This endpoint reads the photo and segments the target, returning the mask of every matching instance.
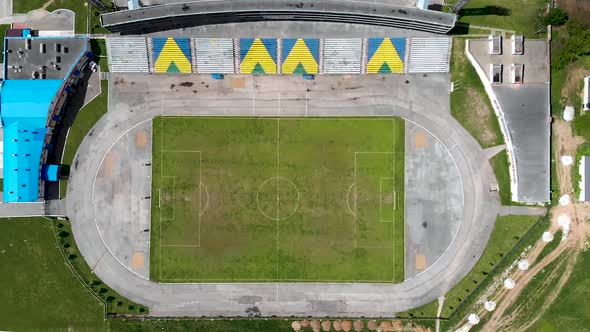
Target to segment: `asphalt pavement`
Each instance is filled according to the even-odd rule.
[[[479,145],[449,113],[448,99],[449,75],[404,75],[324,76],[312,81],[305,81],[298,77],[246,76],[243,83],[235,84],[231,77],[223,81],[215,81],[204,75],[112,75],[110,110],[95,126],[81,144],[72,167],[68,194],[67,214],[72,223],[74,235],[83,256],[99,278],[123,296],[149,307],[152,316],[247,316],[254,310],[265,316],[391,317],[396,313],[428,303],[444,294],[467,274],[480,257],[490,236],[499,207],[498,194],[489,190],[489,184],[496,182],[490,165]],[[165,284],[150,281],[133,272],[114,255],[105,243],[98,227],[94,191],[97,175],[104,158],[118,141],[129,132],[149,122],[156,115],[234,116],[400,116],[425,129],[443,145],[454,162],[462,185],[464,198],[462,216],[456,235],[442,256],[424,272],[399,284],[347,283],[221,283]]]

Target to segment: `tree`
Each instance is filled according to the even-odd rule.
[[[566,23],[568,19],[568,17],[567,13],[563,10],[559,8],[552,8],[549,12],[544,18],[544,24],[547,25],[560,26]]]

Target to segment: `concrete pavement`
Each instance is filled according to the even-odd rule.
[[[497,194],[489,191],[489,183],[496,181],[485,155],[477,143],[448,112],[448,106],[440,110],[436,106],[448,89],[449,75],[368,76],[351,78],[327,76],[308,83],[296,77],[247,77],[245,85],[259,91],[254,94],[229,86],[231,79],[220,82],[213,81],[208,76],[192,75],[159,76],[155,75],[114,75],[110,83],[125,96],[126,100],[112,100],[110,111],[98,122],[80,146],[71,171],[67,210],[80,251],[99,278],[123,296],[149,307],[153,316],[246,316],[254,306],[262,316],[379,316],[390,317],[399,312],[431,302],[442,295],[466,275],[481,255],[492,230],[499,206]],[[455,163],[463,188],[464,202],[461,221],[455,236],[443,255],[424,272],[400,284],[318,283],[228,283],[162,284],[149,281],[130,270],[114,256],[103,240],[98,226],[94,193],[95,181],[104,158],[120,138],[159,115],[207,115],[276,116],[277,112],[283,116],[400,116],[424,128],[444,146]],[[282,107],[277,110],[277,101],[268,97],[286,92],[282,99]],[[390,79],[398,82],[389,89],[382,88]],[[176,93],[184,88],[192,98]],[[166,99],[159,92],[167,92]],[[448,103],[448,95],[441,103]]]

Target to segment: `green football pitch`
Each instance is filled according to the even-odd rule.
[[[150,279],[162,282],[373,282],[396,283],[404,279],[404,120],[399,118],[241,118],[158,117],[153,120],[152,218],[150,258]]]

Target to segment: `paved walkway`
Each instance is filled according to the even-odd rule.
[[[80,146],[71,171],[67,210],[81,252],[98,277],[123,296],[149,307],[153,316],[247,316],[251,308],[256,307],[262,316],[381,316],[390,317],[395,313],[428,303],[444,294],[470,271],[482,253],[492,230],[499,206],[497,194],[489,191],[488,184],[495,181],[492,170],[482,150],[476,142],[448,112],[441,112],[431,103],[436,103],[437,97],[423,90],[408,89],[405,80],[426,85],[439,81],[442,85],[431,85],[432,90],[448,91],[448,76],[403,76],[391,78],[399,81],[399,89],[395,91],[363,86],[364,81],[383,84],[379,78],[356,78],[341,86],[342,78],[327,77],[304,83],[300,78],[292,78],[293,84],[306,98],[281,99],[285,106],[277,108],[277,103],[248,99],[236,89],[220,88],[225,82],[216,82],[205,76],[192,75],[174,76],[147,76],[143,79],[154,81],[175,78],[177,84],[169,88],[161,82],[153,83],[153,89],[169,89],[167,99],[148,90],[135,101],[128,100],[115,105],[96,125]],[[93,191],[96,176],[104,157],[115,143],[129,131],[157,115],[228,116],[275,116],[280,115],[315,116],[400,116],[425,128],[445,146],[456,163],[463,187],[465,200],[462,220],[456,236],[442,257],[426,271],[400,284],[290,283],[229,283],[161,284],[147,280],[132,272],[120,263],[105,244],[97,227]],[[139,75],[115,76],[109,83],[141,91],[137,82]],[[185,99],[170,91],[180,86],[195,96],[191,99]],[[398,92],[417,93],[414,99],[423,103],[409,103],[399,97]],[[271,78],[249,78],[247,83],[258,87]],[[315,93],[315,89],[320,85],[328,89],[323,93]],[[273,91],[285,91],[276,87]],[[291,79],[282,77],[283,82]]]
[[[538,216],[542,216],[546,214],[547,210],[546,208],[542,207],[520,206],[501,206],[499,213],[501,216],[510,215],[521,215]]]
[[[40,216],[45,215],[45,210],[43,202],[35,202],[31,203],[0,203],[0,218],[13,217]]]

